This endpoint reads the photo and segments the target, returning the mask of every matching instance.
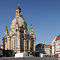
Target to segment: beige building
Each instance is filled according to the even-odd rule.
[[[44,48],[46,55],[50,56],[51,54],[51,45],[46,45],[45,43]]]
[[[22,16],[22,11],[20,7],[19,6],[16,10],[16,15],[14,19],[12,20],[11,25],[11,27],[9,33],[6,25],[6,27],[5,34],[3,38],[3,49],[6,50],[12,50],[16,53],[27,52],[32,52],[30,51],[35,52],[35,38],[36,40],[34,33],[33,27],[31,23],[30,34],[28,33],[27,24],[23,17]]]

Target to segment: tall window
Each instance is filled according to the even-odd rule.
[[[18,10],[16,13],[18,14]]]
[[[18,47],[18,41],[16,39],[16,50]]]

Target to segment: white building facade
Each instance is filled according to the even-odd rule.
[[[52,42],[52,55],[56,55],[60,54],[60,35],[59,35],[57,36],[56,36]]]

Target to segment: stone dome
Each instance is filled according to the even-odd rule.
[[[16,27],[16,24],[20,25],[19,26],[19,27],[24,26],[26,26],[26,22],[25,22],[24,18],[20,17],[15,17],[12,21],[11,25],[11,29]]]

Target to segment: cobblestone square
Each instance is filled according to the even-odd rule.
[[[0,59],[1,60],[60,60],[60,58],[48,57],[41,58],[39,57],[29,57],[19,58],[7,57],[3,57],[1,58]]]

